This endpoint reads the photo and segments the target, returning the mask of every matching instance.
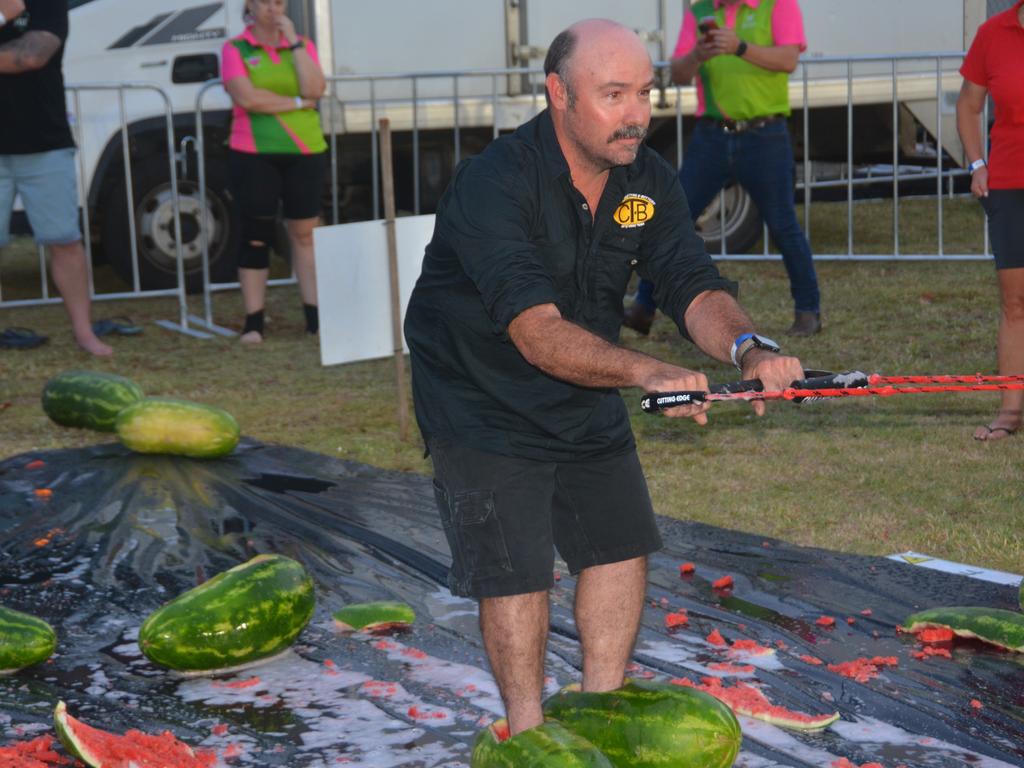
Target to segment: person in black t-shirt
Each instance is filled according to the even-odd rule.
[[[62,64],[64,45],[68,30],[67,0],[26,0],[24,13],[0,29],[0,247],[8,241],[10,214],[15,196],[20,194],[36,241],[50,249],[50,272],[64,302],[78,346],[96,356],[110,356],[113,350],[97,338],[92,326],[87,264],[78,223],[78,201],[73,141],[66,113]]]
[[[24,3],[20,0],[0,0],[0,27],[4,26],[18,16],[24,11]]]
[[[542,723],[541,698],[555,547],[578,578],[574,611],[583,651],[583,688],[603,692],[620,686],[640,621],[646,584],[646,556],[661,547],[657,524],[619,387],[638,387],[650,392],[708,390],[706,376],[619,346],[623,292],[634,269],[657,286],[659,302],[700,349],[718,360],[734,360],[745,378],[760,378],[766,388],[783,387],[804,376],[799,361],[753,333],[753,323],[728,292],[732,284],[720,276],[693,227],[675,169],[642,143],[650,121],[653,67],[645,46],[631,30],[607,20],[588,20],[570,27],[552,42],[545,64],[549,108],[460,165],[438,208],[434,233],[406,314],[405,331],[411,353],[416,415],[434,465],[434,492],[453,560],[448,581],[452,593],[479,599],[483,641],[514,734]],[[707,423],[705,405],[672,408],[667,414]]]

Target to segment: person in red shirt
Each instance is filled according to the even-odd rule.
[[[1012,8],[994,16],[980,27],[960,69],[964,80],[957,103],[957,124],[972,175],[971,191],[979,199],[987,215],[1000,292],[1001,308],[997,346],[999,373],[1005,375],[1024,375],[1024,0],[1018,0]],[[1003,439],[1020,430],[1024,391],[1003,391],[999,413],[991,422],[976,429],[973,438],[984,441]],[[984,158],[983,139],[979,118],[989,94],[995,104],[995,121],[990,131],[991,153],[987,163]]]

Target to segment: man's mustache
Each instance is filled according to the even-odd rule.
[[[619,129],[613,134],[608,143],[624,139],[633,139],[644,140],[648,133],[648,129],[640,125],[630,125]]]

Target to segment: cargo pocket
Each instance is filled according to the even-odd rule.
[[[484,580],[505,576],[512,572],[511,561],[500,521],[496,513],[492,490],[472,490],[450,495],[434,481],[434,490],[445,534],[452,552],[453,563],[448,584],[454,593],[467,595],[474,584]]]

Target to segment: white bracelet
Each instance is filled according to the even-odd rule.
[[[7,21],[2,11],[0,11],[0,27],[4,27],[7,22]]]
[[[295,108],[298,110],[303,108],[303,102],[302,97],[297,95],[296,97],[295,95]]]

